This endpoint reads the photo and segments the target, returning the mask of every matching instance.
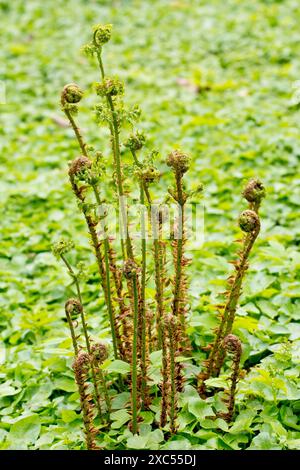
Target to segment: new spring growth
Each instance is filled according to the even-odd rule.
[[[96,449],[95,436],[97,433],[97,431],[93,424],[93,406],[90,399],[91,398],[87,390],[88,384],[86,383],[90,365],[89,355],[84,352],[80,352],[74,360],[73,367],[75,378],[79,393],[85,431],[87,449],[90,450]]]
[[[265,194],[265,190],[262,184],[258,179],[249,181],[244,190],[243,195],[250,204],[251,208],[244,211],[240,214],[238,221],[240,228],[245,234],[243,241],[243,246],[239,253],[239,258],[233,262],[235,269],[235,273],[228,278],[228,290],[225,294],[227,299],[220,316],[220,323],[216,331],[216,335],[214,341],[210,348],[209,360],[205,361],[206,372],[200,374],[202,382],[199,391],[202,396],[205,396],[205,380],[212,376],[218,376],[224,361],[226,352],[223,346],[223,339],[231,334],[239,299],[242,292],[242,282],[249,265],[249,257],[253,246],[260,231],[260,220],[257,212],[260,204]]]
[[[99,343],[96,343],[91,346],[91,354],[92,360],[99,364],[102,364],[108,357],[108,349],[106,344],[104,343]]]
[[[112,28],[112,24],[100,25],[102,24],[98,24],[93,27],[93,37],[92,42],[89,43],[83,46],[82,50],[86,55],[91,57],[96,53],[101,53],[103,45],[107,43],[110,40],[111,36]]]
[[[132,133],[124,143],[124,146],[133,152],[134,152],[138,151],[142,149],[144,145],[146,140],[145,136],[142,132],[138,131],[134,132],[136,133]]]
[[[79,300],[78,300],[74,298],[70,298],[72,299],[68,299],[65,305],[65,307],[66,311],[71,318],[74,318],[82,313],[83,309],[82,305]]]
[[[78,111],[78,104],[81,100],[83,96],[83,92],[78,85],[73,83],[65,85],[61,94],[61,103],[62,109],[66,116],[75,134],[80,147],[83,154],[87,157],[87,152],[86,145],[82,136],[80,130],[75,121],[74,117]]]
[[[251,210],[245,210],[240,214],[239,219],[239,225],[241,229],[242,230],[247,233],[251,232],[256,231],[260,228],[260,222],[257,213]]]
[[[63,238],[53,244],[52,247],[52,251],[55,257],[58,259],[62,256],[66,254],[74,248],[74,244],[73,241],[65,238]]]
[[[225,351],[232,355],[232,373],[230,378],[231,384],[229,391],[227,392],[228,396],[225,401],[227,405],[227,413],[222,415],[225,420],[229,422],[232,420],[234,410],[236,389],[239,376],[239,370],[242,351],[242,346],[240,341],[238,337],[232,334],[228,334],[224,339],[222,345]]]
[[[136,252],[138,247],[130,237],[127,209],[123,196],[127,195],[127,175],[121,153],[122,126],[126,123],[133,125],[141,114],[138,106],[127,109],[122,100],[124,85],[120,80],[107,77],[102,55],[103,48],[111,37],[112,25],[95,25],[90,44],[84,47],[86,53],[97,58],[100,76],[95,88],[101,98],[95,108],[98,123],[107,125],[110,133],[111,152],[110,157],[113,164],[111,179],[103,178],[104,166],[101,154],[96,154],[86,141],[77,125],[75,116],[84,92],[74,83],[67,84],[60,95],[62,108],[76,136],[80,149],[80,155],[71,162],[69,169],[70,182],[80,209],[85,219],[97,263],[101,287],[101,295],[106,304],[115,359],[124,359],[132,365],[129,383],[131,390],[131,429],[134,435],[138,432],[138,422],[142,421],[144,415],[138,411],[147,409],[151,399],[147,373],[149,352],[162,349],[162,376],[161,427],[165,426],[169,417],[171,435],[176,432],[177,399],[183,388],[183,366],[179,359],[191,348],[186,328],[188,305],[187,297],[188,281],[185,273],[189,262],[185,255],[186,234],[185,225],[185,203],[195,192],[185,190],[183,179],[190,165],[190,157],[176,148],[167,156],[167,164],[172,171],[175,181],[169,192],[176,204],[178,213],[171,245],[173,257],[173,271],[166,269],[168,244],[163,240],[163,213],[157,210],[153,216],[150,184],[159,179],[160,175],[154,164],[154,158],[158,153],[153,152],[140,161],[137,154],[145,146],[145,137],[141,131],[134,131],[123,145],[131,151],[134,162],[133,169],[139,185],[141,207],[147,205],[148,222],[153,234],[153,256],[146,243],[146,237],[142,238],[140,256]],[[74,246],[71,241],[63,239],[53,245],[54,255],[64,262],[75,285],[78,299],[68,299],[65,308],[75,352],[74,370],[79,391],[88,448],[95,448],[95,438],[93,398],[98,410],[98,418],[103,425],[110,421],[111,400],[104,370],[100,367],[108,353],[105,345],[90,340],[81,301],[80,281],[83,269],[74,270],[65,255]],[[239,217],[239,225],[245,233],[238,259],[234,261],[234,273],[229,277],[225,303],[221,308],[221,319],[202,377],[204,396],[205,392],[204,381],[212,376],[218,376],[227,353],[231,352],[233,356],[233,369],[229,394],[227,418],[231,420],[241,350],[240,343],[232,334],[232,328],[242,288],[242,281],[248,266],[249,255],[260,229],[258,210],[265,193],[262,183],[257,179],[252,179],[242,193],[250,205]],[[107,194],[104,186],[112,181],[116,185],[120,228],[125,236],[120,238],[119,250],[114,249],[109,226],[105,224],[104,215],[97,212]],[[148,306],[146,285],[153,274],[154,265],[156,311],[155,317]],[[86,346],[78,344],[79,338],[74,332],[76,316],[81,318]],[[127,390],[128,382],[118,381],[113,382],[115,388],[112,394]],[[87,382],[89,375],[94,386],[94,398],[89,395]],[[169,297],[168,280],[172,280],[172,298]],[[140,223],[142,234],[146,225],[142,216]],[[100,240],[100,229],[106,236]],[[123,261],[123,268],[119,267],[118,260]]]
[[[124,93],[124,84],[120,81],[118,79],[108,78],[104,78],[102,81],[95,84],[95,89],[97,94],[102,97],[114,97],[118,95],[123,95]]]
[[[134,278],[137,274],[139,270],[137,265],[134,260],[127,259],[124,264],[123,271],[124,276],[126,279],[130,279]]]
[[[168,337],[169,366],[170,376],[170,382],[171,386],[170,389],[169,410],[168,408],[170,423],[170,433],[173,434],[176,432],[177,404],[177,377],[176,358],[178,351],[178,328],[179,324],[175,316],[171,313],[164,316],[164,324]]]
[[[175,272],[173,282],[173,291],[172,312],[175,317],[180,319],[180,328],[179,341],[181,353],[187,349],[186,323],[186,304],[187,282],[185,272],[185,268],[188,263],[184,255],[184,251],[186,239],[185,234],[185,204],[189,195],[184,190],[183,181],[183,177],[189,168],[190,164],[190,159],[188,155],[179,150],[175,150],[167,156],[167,165],[173,169],[175,180],[175,185],[169,192],[178,205],[178,211],[176,232],[176,236],[172,243]],[[177,377],[180,377],[181,364],[177,362]],[[178,379],[178,385],[181,389],[182,380]]]
[[[65,310],[66,316],[68,323],[72,340],[74,351],[76,357],[79,351],[78,339],[76,335],[74,326],[73,321],[77,316],[82,314],[82,306],[80,302],[76,299],[72,298],[68,299],[65,305]]]
[[[78,85],[74,83],[69,84],[65,85],[61,94],[61,103],[63,111],[64,111],[73,126],[71,115],[76,115],[78,111],[78,104],[81,100],[83,96],[83,92]]]
[[[69,170],[69,176],[72,177],[76,176],[79,180],[80,179],[84,180],[86,172],[91,169],[92,165],[92,164],[91,160],[87,157],[83,155],[82,155],[73,160],[70,165]]]
[[[243,197],[251,204],[255,204],[253,205],[258,206],[260,205],[263,198],[265,197],[266,193],[263,183],[257,178],[253,179],[251,179],[247,184],[242,193]]]
[[[146,165],[136,171],[137,176],[141,179],[143,183],[147,186],[152,183],[159,180],[160,176],[160,172],[153,166],[149,165],[150,166]]]
[[[64,86],[62,93],[62,102],[72,104],[76,104],[80,102],[83,96],[83,92],[77,84],[73,83]]]
[[[94,26],[93,41],[94,46],[99,47],[101,47],[110,40],[111,36],[112,28],[112,24],[100,25],[102,24],[98,24]]]
[[[100,367],[108,357],[109,353],[108,352],[108,348],[106,344],[101,342],[97,342],[91,346],[90,355],[91,364],[95,369],[95,380],[97,381],[97,385],[102,391],[104,398],[108,415],[108,421],[110,421],[111,404],[110,397],[108,391],[108,386],[107,386],[105,374]]]
[[[190,163],[190,159],[188,155],[184,153],[179,150],[174,150],[168,155],[167,160],[167,165],[173,168],[174,172],[179,176],[183,176],[185,172],[186,173],[189,168]]]
[[[133,340],[132,345],[131,378],[131,392],[132,414],[131,429],[133,434],[136,434],[138,430],[138,410],[139,406],[138,401],[138,385],[137,381],[138,377],[138,346],[139,324],[139,303],[138,286],[137,277],[139,269],[136,263],[132,259],[127,259],[124,264],[123,271],[125,278],[130,281],[133,294],[132,302],[133,304]]]

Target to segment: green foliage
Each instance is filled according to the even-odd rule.
[[[160,436],[132,442],[145,448],[184,449],[199,448],[224,450],[246,448],[299,449],[300,428],[299,355],[299,180],[297,174],[299,149],[298,106],[290,104],[293,82],[300,78],[297,46],[299,11],[295,2],[221,2],[217,0],[201,5],[197,1],[165,3],[161,1],[112,3],[56,2],[31,0],[25,3],[17,0],[3,3],[3,29],[7,38],[0,53],[2,63],[10,64],[0,74],[6,85],[6,104],[1,106],[1,178],[2,208],[1,278],[0,411],[0,448],[83,449],[81,419],[74,419],[79,411],[71,367],[71,345],[62,307],[65,299],[75,295],[74,285],[48,252],[54,237],[73,237],[78,254],[70,253],[73,265],[85,260],[89,280],[82,293],[89,306],[89,325],[91,336],[99,340],[99,312],[104,312],[103,301],[99,300],[96,267],[90,253],[82,221],[75,211],[65,172],[67,162],[77,151],[76,143],[58,111],[57,94],[70,77],[86,89],[100,78],[89,65],[77,56],[84,32],[95,18],[115,23],[114,37],[108,57],[113,74],[121,72],[121,79],[128,84],[128,102],[141,102],[144,116],[142,127],[165,155],[175,143],[192,155],[187,184],[195,188],[201,179],[205,186],[206,214],[206,237],[204,246],[193,251],[192,282],[191,290],[193,309],[189,330],[198,349],[195,362],[199,364],[205,357],[199,348],[212,339],[213,303],[219,303],[218,293],[222,291],[230,260],[235,248],[230,242],[238,233],[233,222],[237,217],[241,181],[258,175],[268,187],[268,198],[260,211],[264,222],[253,265],[247,277],[233,330],[243,342],[243,364],[255,367],[238,385],[237,416],[233,426],[206,416],[199,424],[197,417],[187,409],[187,404],[180,404],[178,434],[166,443],[159,441]],[[125,448],[133,437],[127,427],[126,417],[115,419],[114,413],[129,405],[129,396],[115,393],[112,420],[120,425],[101,437],[107,448]],[[207,384],[220,390],[208,403],[215,413],[223,410],[221,396],[228,374],[224,373],[218,381]],[[107,135],[89,126],[91,142],[104,149]],[[106,321],[101,320],[100,339],[109,339],[109,329]],[[83,129],[90,114],[86,103],[81,110]],[[199,374],[200,367],[187,364],[187,375]],[[154,402],[150,412],[153,418],[158,414],[159,403]],[[22,443],[14,439],[23,432]]]

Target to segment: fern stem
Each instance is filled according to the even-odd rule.
[[[76,287],[78,298],[81,305],[80,312],[81,321],[82,327],[84,334],[87,351],[90,356],[91,352],[91,348],[90,341],[85,318],[84,310],[82,304],[82,297],[79,283],[76,275],[70,264],[63,254],[61,254],[61,259],[65,264],[71,276],[74,280]],[[95,399],[99,415],[100,421],[104,420],[102,416],[101,399],[97,381],[95,369],[93,364],[91,362],[91,368],[94,391]]]
[[[120,154],[119,129],[116,113],[113,101],[111,96],[107,95],[106,98],[111,114],[112,121],[112,125],[109,126],[112,138],[112,146],[116,171],[117,179],[117,185],[119,200],[119,204],[121,215],[121,241],[123,244],[123,237],[125,234],[126,246],[126,253],[122,244],[123,257],[124,261],[127,258],[133,259],[133,252],[132,243],[130,238],[129,233],[127,218],[127,213],[126,208],[124,204],[125,193],[123,187],[123,181],[122,168]],[[99,66],[101,73],[102,81],[105,77],[105,73],[101,54],[101,50],[97,52],[97,57]]]

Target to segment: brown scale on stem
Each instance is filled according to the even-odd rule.
[[[204,361],[205,371],[198,376],[200,383],[199,388],[199,392],[201,396],[205,397],[206,393],[205,380],[211,377],[218,376],[224,362],[225,356],[225,351],[222,343],[225,337],[231,334],[239,299],[242,291],[242,281],[249,266],[248,259],[251,251],[260,231],[260,220],[258,215],[258,211],[262,200],[265,195],[265,190],[262,183],[256,179],[249,182],[243,191],[243,195],[249,203],[251,209],[246,210],[240,214],[239,221],[239,225],[241,229],[245,234],[242,244],[242,249],[238,252],[239,258],[232,263],[236,271],[228,278],[228,291],[225,293],[227,300],[224,306],[222,306],[220,314],[220,323],[216,331],[215,341],[210,346],[210,353],[208,359]]]
[[[93,184],[91,178],[89,184],[78,186],[75,181],[77,177],[83,176],[91,170],[92,162],[88,157],[87,146],[80,130],[76,123],[74,116],[77,112],[77,106],[83,96],[82,90],[75,84],[67,84],[64,88],[61,94],[61,102],[62,108],[70,122],[83,155],[73,161],[70,167],[69,172],[72,187],[75,194],[79,201],[84,202],[86,191],[91,184],[93,187],[94,193],[97,199],[97,193],[96,184]],[[101,283],[104,293],[105,301],[108,309],[111,326],[115,330],[112,331],[115,357],[123,355],[122,344],[113,305],[111,301],[108,283],[110,284],[109,275],[106,271],[105,265],[106,253],[109,249],[110,243],[106,244],[99,241],[95,226],[92,221],[84,204],[82,204],[81,208],[86,220],[94,249],[99,271]],[[101,254],[101,249],[104,249],[104,255]],[[93,41],[97,41],[95,35]],[[108,30],[104,29],[106,34]]]
[[[177,403],[178,397],[178,389],[177,385],[178,381],[178,370],[176,366],[176,359],[178,355],[179,325],[179,320],[171,313],[164,316],[164,325],[166,332],[167,337],[168,351],[167,356],[169,365],[168,370],[170,377],[170,385],[168,388],[168,382],[165,383],[166,388],[166,392],[169,388],[170,397],[166,404],[170,425],[170,431],[171,435],[176,433],[177,427],[176,422],[178,407]],[[163,422],[165,421],[164,412],[163,413]]]
[[[114,307],[110,299],[110,294],[107,283],[107,274],[105,264],[105,257],[103,253],[105,240],[100,240],[97,231],[98,220],[95,220],[95,217],[91,215],[87,204],[85,204],[86,192],[90,187],[82,182],[91,169],[92,163],[90,159],[84,155],[75,159],[71,164],[69,170],[69,176],[72,188],[75,195],[78,200],[80,208],[84,216],[90,236],[91,241],[96,259],[102,287],[106,304],[110,312],[112,326],[114,330],[113,332],[114,344],[114,353],[117,358],[118,353],[122,355],[122,345],[119,327],[117,323]],[[98,194],[94,187],[93,189],[96,194]],[[78,181],[81,183],[79,186]]]
[[[142,148],[145,142],[145,137],[141,132],[137,131],[130,135],[124,145],[130,149],[136,168],[135,174],[139,180],[140,198],[139,200],[141,209],[140,221],[141,229],[141,281],[138,285],[139,305],[138,332],[138,357],[140,365],[138,377],[138,388],[141,393],[141,399],[143,408],[147,409],[150,404],[150,399],[147,372],[149,360],[149,346],[151,339],[151,318],[146,306],[146,284],[147,262],[147,246],[146,225],[144,207],[146,202],[148,202],[147,212],[149,217],[149,207],[150,203],[149,185],[159,178],[160,174],[153,166],[145,162],[141,163],[137,158],[137,154]]]
[[[118,316],[116,315],[117,330],[120,332],[120,342],[119,347],[121,360],[122,359],[130,363],[131,351],[130,345],[131,343],[131,337],[129,333],[130,328],[129,327],[128,322],[130,322],[130,309],[126,305],[124,299],[122,278],[122,274],[121,270],[117,267],[116,260],[116,254],[112,247],[110,242],[109,249],[109,258],[110,270],[112,274],[116,296],[116,300],[118,304],[119,310]]]
[[[73,333],[74,335],[74,329],[72,333],[70,322],[74,316],[80,316],[81,320],[82,327],[84,335],[86,348],[89,355],[91,351],[91,342],[88,333],[87,325],[85,317],[85,313],[83,309],[82,303],[82,298],[78,281],[75,277],[75,274],[68,262],[66,264],[69,268],[70,273],[72,274],[75,280],[77,288],[78,296],[80,300],[76,299],[69,299],[65,305],[65,309],[71,332],[72,339],[74,348],[75,349]],[[97,408],[100,421],[103,422],[103,416],[102,414],[101,399],[97,379],[94,365],[91,362],[90,366],[93,385],[94,391],[94,398]],[[77,349],[77,354],[74,355],[76,356],[79,354]],[[67,260],[64,258],[65,262]]]
[[[127,259],[124,264],[123,273],[131,287],[133,302],[132,308],[133,312],[133,338],[132,347],[131,370],[131,411],[132,415],[131,426],[132,433],[135,434],[138,432],[138,414],[140,407],[140,399],[138,378],[139,370],[138,338],[139,336],[139,305],[138,282],[137,283],[139,270],[136,263],[131,259]]]
[[[187,155],[177,150],[175,150],[167,156],[167,164],[172,168],[175,178],[175,187],[168,191],[177,204],[178,210],[177,226],[174,231],[174,239],[172,243],[175,272],[173,282],[173,299],[171,309],[175,318],[179,320],[178,327],[178,354],[185,354],[189,349],[189,343],[186,332],[186,323],[187,283],[185,269],[189,262],[184,255],[184,250],[186,241],[185,232],[185,206],[188,196],[183,187],[183,177],[189,167],[190,158]],[[182,391],[183,387],[182,364],[176,362],[176,381],[178,391]]]
[[[169,410],[169,406],[170,406],[169,402],[171,394],[170,385],[170,373],[169,366],[170,364],[168,350],[168,337],[164,328],[164,333],[162,336],[162,370],[161,368],[162,375],[161,394],[162,392],[161,408],[160,423],[160,427],[164,427],[167,422],[167,418]]]

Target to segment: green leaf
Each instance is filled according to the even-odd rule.
[[[246,409],[241,412],[237,417],[234,423],[230,429],[229,432],[232,434],[237,434],[243,431],[250,431],[250,427],[254,418],[256,415],[256,411],[254,410]]]
[[[206,386],[210,387],[221,388],[225,389],[228,388],[228,382],[226,379],[220,378],[212,378],[205,380],[205,382]]]
[[[142,436],[134,435],[127,440],[127,447],[130,449],[145,449],[147,445],[148,440],[148,436]]]
[[[111,413],[111,418],[113,422],[111,426],[113,430],[114,429],[117,429],[121,428],[124,424],[130,420],[130,416],[128,412],[125,410],[121,410],[123,409]]]
[[[141,418],[142,418],[144,423],[147,424],[152,424],[155,416],[151,411],[142,411],[140,414]]]
[[[298,417],[297,415],[293,413],[293,411],[290,406],[285,406],[280,409],[280,414],[283,424],[284,424],[289,427],[296,430],[300,430],[300,424],[296,424],[298,423]]]
[[[167,450],[190,450],[192,446],[189,440],[182,438],[179,437],[178,439],[175,439],[166,443],[162,448],[162,449]]]
[[[3,397],[12,396],[18,394],[20,391],[20,389],[17,389],[10,385],[8,384],[10,383],[5,383],[0,385],[0,398]]]
[[[163,441],[164,441],[164,436],[163,432],[159,429],[157,429],[150,433],[148,441],[148,445],[151,447],[152,444],[157,444]]]
[[[112,400],[112,409],[118,409],[126,407],[130,401],[130,393],[128,392],[121,392],[113,397]]]
[[[273,437],[267,432],[260,432],[252,441],[251,446],[250,444],[249,450],[279,450],[283,448],[277,444],[276,439]]]

